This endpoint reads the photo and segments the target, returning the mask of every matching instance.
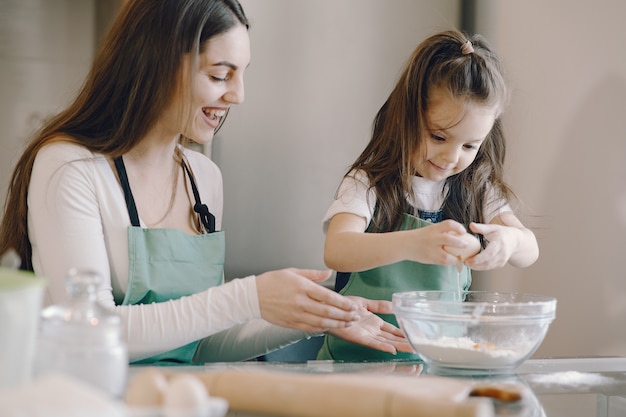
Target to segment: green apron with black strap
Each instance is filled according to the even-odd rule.
[[[410,261],[402,261],[396,263],[375,268],[365,271],[351,273],[347,284],[338,293],[345,295],[352,295],[377,300],[387,300],[391,301],[393,293],[408,291],[439,290],[449,290],[458,291],[458,272],[456,266],[446,266],[427,264]],[[331,335],[326,335],[323,346],[318,353],[317,359],[322,360],[351,361],[420,361],[419,355],[399,352],[395,355],[351,343]],[[433,224],[407,213],[403,218],[401,225],[397,230],[410,230],[428,226]],[[464,266],[461,272],[460,280],[462,290],[467,290],[471,283],[471,274],[469,268]],[[379,315],[382,319],[398,327],[395,315]],[[370,232],[371,224],[365,232]]]
[[[207,290],[222,283],[225,254],[225,241],[224,232],[215,231],[215,218],[201,201],[193,176],[184,161],[183,167],[190,180],[195,200],[194,211],[199,214],[205,233],[198,235],[191,235],[176,229],[154,228],[142,228],[129,184],[122,158],[120,157],[114,161],[124,194],[131,222],[128,232],[129,265],[127,290],[122,304],[127,305],[144,304],[165,302]],[[191,363],[199,340],[177,348],[136,362],[144,364]]]

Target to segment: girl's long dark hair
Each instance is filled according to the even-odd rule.
[[[371,139],[367,146],[348,171],[361,170],[367,174],[370,184],[369,192],[375,192],[377,203],[371,230],[375,232],[387,232],[397,228],[404,213],[410,210],[410,203],[406,198],[413,195],[412,178],[416,173],[413,161],[417,152],[424,152],[421,139],[427,128],[427,117],[429,92],[434,88],[439,88],[450,93],[452,97],[471,103],[496,106],[501,111],[508,99],[508,92],[500,62],[482,36],[478,35],[470,37],[454,29],[431,36],[418,45],[394,88],[374,119]],[[471,222],[484,222],[485,216],[483,209],[488,198],[508,200],[515,196],[503,179],[503,168],[505,157],[505,139],[499,114],[490,132],[480,148],[474,161],[467,169],[447,179],[447,193],[443,204],[444,217],[456,220],[467,226]],[[472,44],[474,51],[463,55],[461,46],[469,40]],[[487,192],[491,186],[493,193]]]
[[[12,248],[16,250],[22,259],[22,269],[32,270],[31,258],[32,252],[28,236],[27,215],[27,197],[32,168],[38,151],[46,144],[56,140],[68,140],[79,144],[94,152],[114,158],[129,151],[154,125],[176,92],[189,87],[178,85],[184,56],[190,54],[197,57],[211,38],[227,31],[238,24],[250,25],[238,0],[130,0],[115,21],[97,54],[85,82],[74,101],[63,111],[46,123],[26,148],[16,165],[9,186],[4,215],[0,227],[0,254]]]

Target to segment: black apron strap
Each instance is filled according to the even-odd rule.
[[[114,162],[121,185],[123,190],[128,212],[132,226],[139,227],[140,225],[138,213],[130,187],[124,163],[121,156],[120,156],[116,158],[115,157]]]
[[[198,214],[203,225],[207,233],[212,233],[216,231],[215,222],[215,217],[209,210],[206,204],[202,204],[200,197],[194,178],[190,170],[184,160],[182,163],[183,167],[187,173],[190,180],[191,185],[194,196],[195,202],[193,209]]]
[[[130,219],[133,226],[138,227],[140,226],[139,218],[137,210],[129,183],[124,163],[121,156],[114,159],[114,162],[123,191]],[[206,205],[201,202],[200,196],[193,176],[186,163],[183,160],[182,165],[189,177],[195,201],[193,209],[198,214],[203,225],[207,233],[212,233],[216,231],[215,222],[215,216],[211,213]]]
[[[334,289],[336,292],[340,292],[347,284],[351,275],[351,272],[343,272],[337,271],[336,274]]]

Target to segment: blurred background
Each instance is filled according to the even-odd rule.
[[[475,275],[474,288],[547,294],[558,297],[557,318],[536,356],[597,356],[626,355],[626,270],[626,104],[626,27],[623,23],[626,5],[622,0],[537,0],[515,1],[477,0],[241,0],[251,22],[252,63],[246,75],[246,102],[229,113],[229,120],[211,145],[202,150],[222,168],[225,189],[226,273],[228,279],[290,266],[323,269],[321,220],[344,173],[368,141],[373,117],[388,95],[410,53],[424,37],[452,26],[485,35],[502,58],[513,90],[512,103],[504,116],[508,138],[507,178],[523,202],[519,217],[538,234],[541,253],[539,261],[527,270],[509,267]],[[71,100],[87,72],[96,47],[123,0],[0,0],[0,203],[4,203],[5,192],[14,163],[34,129]]]

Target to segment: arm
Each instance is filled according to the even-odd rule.
[[[258,319],[239,325],[230,328],[214,335],[202,339],[196,350],[193,361],[198,363],[215,362],[224,362],[245,361],[287,346],[296,342],[308,336],[305,332],[274,325],[262,319]]]
[[[324,329],[335,326],[345,326],[345,322],[354,320],[356,307],[352,302],[313,282],[310,277],[296,270],[271,272],[259,277],[250,277],[238,280],[186,297],[162,303],[138,305],[116,305],[115,298],[119,304],[127,286],[128,257],[127,238],[128,216],[122,193],[106,159],[92,155],[81,147],[65,143],[50,145],[39,151],[29,189],[29,234],[33,248],[33,263],[36,273],[48,277],[48,303],[62,303],[65,298],[65,275],[71,267],[95,269],[102,276],[103,282],[98,290],[97,297],[99,303],[119,313],[127,332],[127,341],[131,360],[136,360],[180,346],[261,316],[275,322],[289,315],[292,326],[307,329]],[[273,310],[264,306],[272,301],[266,293],[277,287],[284,290],[291,288],[295,293],[281,299],[282,306]],[[295,307],[305,299],[305,309],[295,310]],[[324,273],[314,274],[319,279],[324,278]]]
[[[194,356],[193,362],[228,362],[246,360],[254,358],[292,344],[306,337],[311,337],[316,335],[296,330],[274,325],[263,320],[255,320],[231,328],[202,340]],[[355,343],[394,354],[398,351],[407,352],[414,352],[401,330],[383,320],[372,312],[384,314],[392,314],[392,308],[391,303],[387,301],[368,300],[360,297],[348,297],[359,306],[359,320],[346,327],[336,328],[327,332],[336,336]]]
[[[473,232],[483,235],[489,243],[483,251],[466,261],[466,265],[477,270],[488,270],[503,266],[508,263],[516,267],[527,267],[531,265],[538,259],[539,253],[538,244],[534,233],[529,229],[525,227],[512,211],[506,211],[499,214],[488,224],[471,223],[470,228]]]
[[[324,250],[324,258],[327,266],[335,270],[357,272],[405,260],[430,264],[451,265],[458,263],[458,258],[444,250],[443,246],[463,248],[467,245],[466,241],[458,236],[467,232],[460,223],[450,220],[413,230],[400,231],[383,233],[365,233],[366,222],[363,217],[349,213],[338,213],[332,217],[328,225]]]

